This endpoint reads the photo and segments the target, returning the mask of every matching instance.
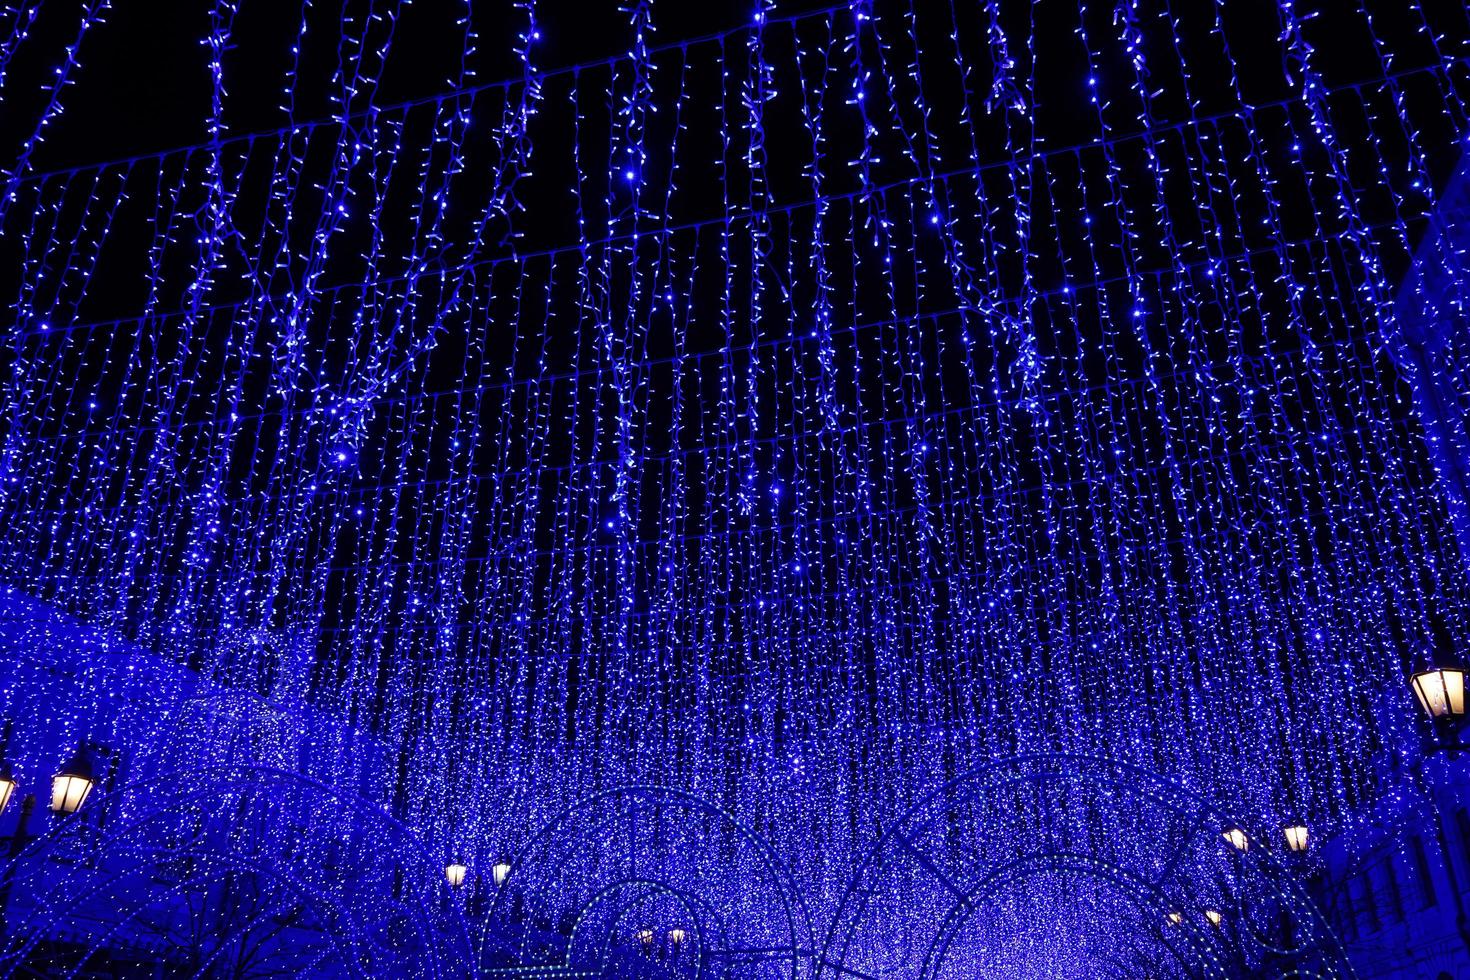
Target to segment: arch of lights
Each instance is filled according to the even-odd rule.
[[[699,796],[664,788],[630,785],[583,800],[545,823],[517,856],[482,923],[486,931],[479,962],[492,974],[498,965],[585,966],[618,951],[652,954],[677,972],[700,976],[804,976],[814,944],[806,901],[782,859],[767,840]],[[537,930],[519,924],[554,923],[559,916],[568,941],[546,944]]]
[[[844,893],[823,950],[822,963],[841,974],[880,975],[888,971],[924,978],[1027,975],[1043,959],[1042,975],[1073,976],[1105,975],[1274,976],[1309,967],[1315,976],[1354,976],[1330,928],[1308,896],[1296,857],[1270,845],[1269,833],[1248,834],[1242,851],[1223,837],[1240,824],[1188,790],[1128,765],[1086,757],[1050,754],[986,764],[937,789],[884,830]],[[1045,813],[1023,829],[1004,815],[1016,812]],[[998,826],[1018,835],[997,835]]]
[[[417,8],[385,0],[302,11],[273,126],[235,131],[230,82],[243,3],[213,2],[202,49],[210,100],[201,143],[113,161],[49,164],[94,48],[127,12],[95,0],[80,5],[44,99],[21,98],[6,73],[44,15],[35,3],[0,12],[0,103],[20,106],[0,204],[6,299],[0,450],[6,754],[33,793],[80,740],[107,746],[114,764],[91,809],[9,860],[6,928],[43,955],[139,942],[124,923],[98,940],[75,931],[89,897],[124,888],[141,916],[273,854],[267,906],[300,908],[319,936],[288,951],[324,975],[549,969],[941,977],[986,961],[1000,976],[1220,972],[1265,956],[1335,976],[1329,941],[1275,858],[1224,851],[1218,831],[1174,826],[1160,798],[1228,814],[1273,848],[1286,820],[1339,834],[1419,756],[1407,671],[1467,650],[1470,355],[1463,316],[1467,42],[1464,5],[1048,0],[1039,4],[857,1],[792,12],[762,1],[715,35],[662,40],[657,3],[628,3],[624,54],[588,64],[541,66],[548,0],[513,0],[509,80],[481,81],[490,32],[472,4],[454,8],[447,87],[409,99],[381,97]],[[990,785],[1002,759],[1126,767],[1152,794],[1063,774]],[[258,815],[243,841],[158,843],[225,820],[232,806]],[[90,833],[97,875],[43,881],[43,868]],[[944,814],[931,850],[891,853],[924,805]],[[943,855],[974,871],[978,900],[934,890]],[[1167,930],[1158,896],[1234,917]],[[640,957],[643,931],[678,929],[689,952]],[[1278,936],[1252,916],[1280,905],[1309,939]],[[290,788],[269,805],[231,780],[241,772]],[[375,847],[371,861],[338,861],[336,847]],[[460,889],[443,880],[451,861],[470,869]]]
[[[403,887],[423,854],[412,834],[380,811],[294,774],[258,767],[198,774],[170,773],[168,779],[124,786],[114,793],[107,822],[64,824],[12,859],[6,878],[8,937],[2,965],[6,976],[88,976],[95,969],[131,969],[150,976],[149,965],[160,961],[184,976],[261,977],[291,972],[303,975],[462,977],[466,943],[461,924],[446,920],[424,874],[417,875],[418,887]]]

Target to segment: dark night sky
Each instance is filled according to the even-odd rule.
[[[206,46],[211,4],[201,0],[152,0],[114,5],[101,28],[90,33],[82,47],[82,70],[66,97],[66,112],[33,165],[42,171],[146,153],[202,141],[209,102]],[[240,5],[225,63],[228,92],[226,119],[231,134],[268,131],[284,124],[280,107],[292,45],[301,21],[301,5],[290,0],[249,0]],[[390,59],[374,104],[429,97],[452,89],[450,73],[458,64],[461,32],[454,22],[462,5],[443,1],[404,5],[395,27]],[[630,44],[627,15],[614,0],[540,0],[535,7],[542,37],[534,57],[537,68],[554,69],[623,54]],[[47,94],[40,88],[77,32],[77,5],[47,6],[10,65],[0,124],[7,148],[30,131]],[[1038,78],[1037,107],[1055,118],[1075,96],[1076,64],[1048,53],[1074,44],[1070,16],[1053,18],[1061,25],[1047,37],[1048,6],[1075,8],[1058,0],[1006,5],[1005,16],[1019,33],[1033,15],[1038,19],[1038,51],[1044,70]],[[1252,48],[1260,52],[1259,70],[1239,80],[1256,102],[1270,100],[1282,72],[1273,4],[1250,0],[1229,3],[1232,52],[1244,64],[1252,64]],[[338,48],[337,3],[318,3],[310,8],[311,25],[296,90],[298,121],[317,119],[330,112],[324,97]],[[655,46],[726,30],[751,20],[750,2],[654,3]],[[473,4],[480,37],[475,79],[481,83],[518,77],[521,69],[511,49],[524,16],[505,2]],[[1338,80],[1373,77],[1379,71],[1366,38],[1326,28],[1316,42],[1316,59]],[[830,5],[808,2],[778,4],[777,14],[784,17]],[[1374,27],[1393,44],[1397,22],[1381,17]],[[1432,21],[1453,3],[1431,2],[1425,5]],[[366,4],[351,0],[345,5],[358,21]],[[1195,89],[1207,88],[1216,79],[1192,78]],[[880,2],[873,7],[877,16],[896,13]],[[1200,40],[1186,28],[1180,34],[1186,45]],[[1402,56],[1394,67],[1409,67]]]

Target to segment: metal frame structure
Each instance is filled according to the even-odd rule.
[[[487,975],[545,975],[545,971],[587,969],[575,960],[578,936],[586,933],[598,906],[628,889],[671,897],[691,919],[680,923],[689,933],[688,948],[680,954],[688,975],[704,978],[732,977],[740,966],[758,965],[758,975],[802,978],[814,943],[809,910],[787,866],[769,842],[722,808],[694,794],[671,788],[642,785],[607,790],[574,804],[546,823],[517,855],[481,926],[479,964]],[[528,909],[531,917],[568,919],[572,925],[562,948],[538,947],[538,933],[525,927]],[[705,840],[722,853],[695,860],[679,852],[680,843]],[[758,919],[747,913],[757,908],[781,910],[776,922]],[[608,963],[611,951],[604,949],[585,959]],[[744,886],[737,894],[722,886],[734,878]],[[629,946],[627,928],[609,938]],[[614,924],[628,924],[626,911],[613,917]],[[709,873],[716,868],[725,876],[717,880]]]
[[[468,944],[459,918],[437,912],[440,904],[428,886],[431,867],[415,833],[373,802],[297,773],[263,767],[233,767],[209,773],[148,779],[116,789],[88,810],[59,821],[19,850],[5,866],[7,943],[0,955],[0,976],[35,976],[33,961],[58,940],[71,947],[67,967],[46,966],[48,976],[78,976],[101,953],[126,948],[167,963],[168,951],[157,935],[179,929],[191,938],[208,935],[211,952],[184,967],[198,976],[273,977],[285,968],[304,976],[370,977],[411,974],[430,980],[460,976]],[[277,959],[242,972],[227,972],[218,964],[256,929],[266,930],[258,955]],[[243,880],[267,896],[245,909],[227,894]]]
[[[1263,845],[1238,853],[1220,838],[1219,829],[1239,824],[1188,789],[1135,765],[1058,753],[998,760],[955,779],[918,801],[881,832],[843,891],[817,956],[810,907],[784,860],[765,837],[698,795],[667,787],[633,786],[604,791],[567,807],[532,835],[500,883],[482,875],[487,890],[446,891],[440,857],[427,851],[418,832],[363,796],[295,773],[259,766],[228,767],[187,781],[177,775],[142,780],[106,794],[91,811],[58,822],[18,851],[4,870],[5,893],[24,897],[8,906],[0,976],[36,975],[29,965],[62,924],[73,924],[75,950],[62,976],[76,976],[103,949],[137,947],[138,924],[150,910],[192,913],[191,898],[210,894],[237,875],[264,874],[281,894],[256,913],[264,921],[290,907],[306,910],[300,934],[316,936],[291,971],[307,977],[408,975],[426,978],[648,976],[716,980],[735,977],[946,979],[971,921],[1036,875],[1059,874],[1100,883],[1139,916],[1137,957],[1157,975],[1230,978],[1267,967],[1284,975],[1341,980],[1354,976],[1330,927],[1315,908],[1296,868]],[[1016,792],[1059,791],[1127,802],[1112,811],[1171,829],[1151,862],[1121,860],[1138,848],[1061,849],[1018,838],[959,862],[936,848],[936,835],[963,838],[969,829],[957,815],[1012,801]],[[937,886],[948,906],[927,920],[927,934],[908,938],[913,958],[875,965],[869,952],[888,940],[863,934],[871,912],[890,898],[889,878]],[[685,929],[677,955],[643,956],[634,935],[650,925]],[[239,922],[194,969],[203,977],[256,922]],[[1220,908],[1228,923],[1210,926],[1193,913],[1170,927],[1167,910]],[[1107,842],[1110,827],[1052,827]],[[85,922],[99,904],[113,909],[112,920]],[[775,919],[751,913],[778,908]],[[666,921],[647,921],[654,908]]]
[[[824,942],[818,975],[865,978],[905,976],[941,980],[963,927],[983,911],[987,901],[1030,876],[1047,871],[1083,875],[1106,881],[1135,907],[1147,937],[1170,958],[1180,975],[1231,977],[1266,963],[1286,970],[1311,970],[1322,978],[1354,975],[1330,926],[1316,908],[1297,873],[1262,845],[1240,855],[1220,838],[1220,830],[1240,823],[1188,789],[1136,765],[1073,754],[1028,755],[992,762],[955,779],[924,797],[882,833],[848,886]],[[1092,799],[1127,796],[1156,812],[1165,825],[1178,829],[1155,859],[1128,866],[1118,855],[1145,853],[1149,848],[1128,847],[1111,854],[1061,850],[1048,846],[1048,834],[1038,831],[1037,841],[1009,841],[995,853],[1010,853],[1010,859],[946,864],[925,843],[945,830],[958,810],[1007,802],[1016,788],[1043,786],[1083,788]],[[923,951],[918,965],[907,969],[885,969],[871,950],[883,947],[883,938],[862,935],[873,907],[885,899],[888,877],[926,878],[949,903],[919,946]],[[1185,916],[1176,929],[1166,925],[1169,910],[1223,905],[1230,924],[1215,927]],[[1273,935],[1263,923],[1280,922],[1288,915],[1293,926],[1284,938]]]

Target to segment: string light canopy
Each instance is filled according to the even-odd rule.
[[[880,827],[992,761],[1076,753],[1169,774],[1238,827],[1310,826],[1321,841],[1393,787],[1392,757],[1417,745],[1414,704],[1437,719],[1464,715],[1464,672],[1423,668],[1418,650],[1470,650],[1469,344],[1462,309],[1470,21],[1462,4],[1360,4],[889,0],[728,8],[639,0],[593,12],[550,0],[506,4],[301,3],[283,23],[223,0],[163,28],[135,9],[89,2],[0,44],[0,95],[14,126],[0,153],[6,383],[0,389],[0,560],[21,682],[0,686],[0,716],[27,720],[13,750],[20,773],[51,763],[41,736],[105,743],[132,765],[293,769],[415,830],[428,857],[414,873],[442,896],[447,853],[525,903],[506,861],[540,830],[617,787],[652,786],[695,795],[769,840],[821,930]],[[1153,817],[1080,779],[1036,794],[956,807],[953,836],[927,841],[932,862],[1026,863],[1016,840],[1056,852]],[[1121,946],[1133,931],[1073,904],[1078,870],[1052,867],[1024,885],[1042,914],[998,916],[966,949],[1020,963],[1040,928],[1067,957]],[[1208,822],[1206,847],[1173,849],[1169,826],[1110,838],[1110,867],[1172,867],[1170,906],[1200,910],[1229,854]],[[120,108],[99,55],[109,45],[169,79],[178,99]],[[96,781],[77,757],[53,779],[52,810],[76,812]],[[748,882],[702,875],[703,901],[761,919]],[[658,869],[679,881],[727,842],[689,834]],[[570,869],[534,899],[545,922],[578,921]],[[589,831],[582,881],[632,830]],[[608,930],[625,947],[640,921]],[[64,674],[66,698],[37,693]]]

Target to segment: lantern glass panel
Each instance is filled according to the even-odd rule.
[[[1433,668],[1412,675],[1412,686],[1422,709],[1431,719],[1456,718],[1463,717],[1466,709],[1465,694],[1465,672],[1457,668]]]
[[[53,778],[52,793],[50,808],[53,813],[64,816],[73,814],[80,810],[85,803],[93,786],[93,781],[83,776],[64,772],[58,774]]]

